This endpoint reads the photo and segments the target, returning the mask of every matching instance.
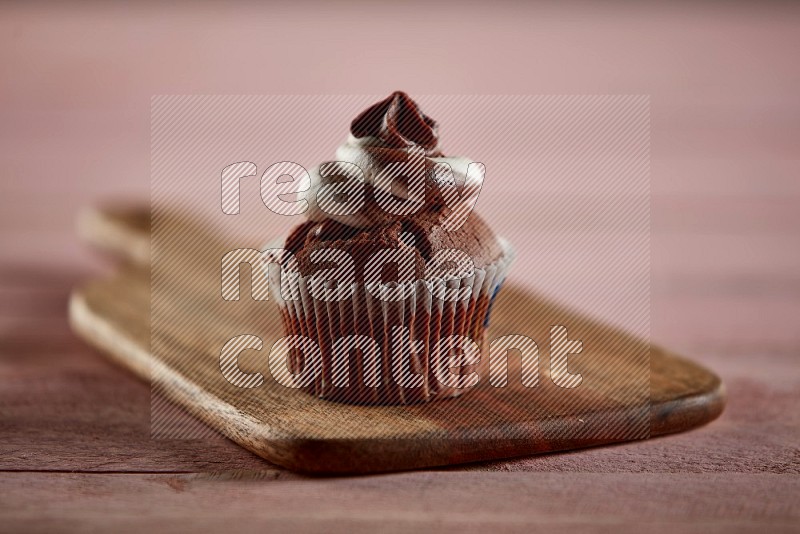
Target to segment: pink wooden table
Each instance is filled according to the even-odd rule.
[[[326,531],[368,531],[381,527],[487,531],[496,527],[527,532],[533,523],[555,531],[664,531],[796,530],[800,524],[800,371],[800,67],[800,11],[788,4],[755,7],[711,5],[676,9],[614,5],[602,11],[589,5],[520,7],[515,4],[462,8],[423,4],[400,10],[353,2],[339,5],[287,3],[273,6],[205,4],[177,9],[106,7],[100,4],[0,6],[0,251],[0,530],[18,531],[236,528],[245,531],[297,528]],[[149,389],[89,349],[69,332],[65,312],[69,288],[108,266],[78,243],[72,227],[78,208],[103,198],[147,198],[149,183],[149,104],[152,93],[387,93],[398,87],[413,93],[599,93],[650,94],[652,110],[652,338],[694,358],[718,372],[728,386],[729,406],[718,421],[690,433],[612,447],[454,468],[359,478],[307,479],[274,467],[227,441],[152,441],[149,436]],[[498,229],[513,240],[525,221],[498,215]]]

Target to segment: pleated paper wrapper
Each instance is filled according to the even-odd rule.
[[[270,286],[281,313],[286,337],[292,336],[294,343],[284,344],[280,355],[288,372],[280,377],[285,385],[331,401],[359,404],[397,405],[418,403],[458,396],[475,386],[476,379],[487,379],[486,331],[493,301],[499,291],[514,257],[513,247],[501,237],[503,256],[485,268],[474,268],[471,274],[462,278],[421,280],[408,283],[336,285],[310,276],[279,276],[280,269],[269,269]],[[271,249],[265,250],[265,268],[270,259]],[[308,344],[303,338],[312,340],[315,344]]]

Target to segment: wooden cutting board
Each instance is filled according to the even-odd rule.
[[[699,365],[578,314],[508,282],[498,298],[492,316],[490,339],[509,333],[525,334],[545,347],[549,324],[568,324],[592,353],[570,360],[570,371],[583,374],[581,386],[570,390],[555,387],[548,378],[546,351],[541,354],[539,387],[522,387],[518,359],[510,358],[508,387],[495,389],[486,381],[459,398],[412,406],[351,406],[318,399],[303,392],[282,387],[268,378],[261,388],[242,390],[222,380],[219,365],[219,344],[207,343],[211,332],[228,323],[260,329],[266,348],[284,334],[272,303],[260,302],[257,314],[250,305],[232,306],[217,299],[185,298],[177,291],[170,302],[178,324],[181,315],[204,310],[215,321],[207,325],[192,321],[198,331],[173,333],[174,353],[156,356],[150,350],[150,283],[149,262],[150,220],[147,208],[110,208],[84,212],[79,222],[79,232],[86,241],[124,260],[116,274],[75,289],[70,302],[70,319],[75,331],[114,360],[147,381],[152,379],[154,387],[200,420],[260,456],[290,469],[312,473],[362,473],[427,467],[573,449],[685,431],[715,419],[726,403],[721,379]],[[649,369],[624,360],[643,348],[649,355]],[[251,357],[247,363],[264,368],[263,362]]]

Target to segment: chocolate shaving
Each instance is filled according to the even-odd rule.
[[[386,99],[373,105],[361,113],[351,124],[351,133],[356,137],[374,137],[380,139],[387,147],[398,148],[404,148],[412,146],[420,146],[426,150],[427,155],[438,155],[438,125],[433,119],[423,114],[416,103],[404,92],[396,91]]]

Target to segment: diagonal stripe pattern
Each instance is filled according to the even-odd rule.
[[[649,351],[650,134],[649,97],[640,95],[433,95],[417,99],[442,125],[443,146],[450,146],[482,163],[482,195],[494,199],[486,208],[490,225],[497,219],[519,253],[510,278],[622,326],[639,341],[635,343],[599,336],[600,328],[590,321],[559,324],[561,316],[549,309],[531,310],[507,301],[501,317],[492,317],[492,324],[520,326],[520,331],[490,331],[489,341],[508,335],[507,341],[484,347],[484,361],[493,356],[479,385],[466,393],[482,399],[486,419],[509,417],[522,409],[510,394],[498,399],[488,388],[536,387],[542,391],[542,405],[558,404],[562,412],[585,416],[597,405],[618,404],[621,409],[585,427],[587,439],[609,436],[630,439],[649,435]],[[151,328],[152,350],[166,365],[153,367],[152,435],[159,438],[193,439],[214,435],[164,401],[192,393],[167,379],[166,366],[197,367],[198,378],[210,358],[218,374],[203,378],[210,390],[239,387],[242,398],[257,402],[265,390],[279,387],[271,375],[267,357],[279,339],[270,333],[283,329],[320,338],[264,300],[275,300],[275,289],[267,290],[267,275],[256,268],[264,242],[302,220],[289,209],[282,215],[271,212],[261,199],[260,176],[274,164],[276,173],[298,172],[297,164],[309,169],[331,158],[331,150],[344,138],[350,118],[380,96],[343,95],[225,96],[154,96],[151,105],[151,195],[152,211]],[[389,330],[379,346],[359,337],[341,343],[332,369],[322,372],[329,388],[365,378],[368,384],[393,379]],[[337,320],[325,324],[327,338],[354,330],[372,332],[381,327],[367,308],[377,304],[365,296],[357,302],[287,300],[287,308],[306,317],[320,313]],[[453,416],[441,439],[462,435],[469,422],[459,420],[458,400],[429,409]],[[424,386],[433,374],[428,362],[411,356],[403,381],[421,375]],[[322,194],[320,208],[331,209],[337,194],[358,195],[351,184]],[[182,331],[202,332],[194,351],[185,351],[177,340]],[[422,343],[427,352],[442,330],[432,323]],[[292,347],[280,345],[277,353],[303,367]],[[227,380],[235,365],[249,377],[237,385]],[[383,301],[379,314],[400,314],[399,306]],[[532,435],[508,436],[502,427],[484,431],[506,438],[530,439]],[[560,439],[557,427],[538,435],[538,439]],[[398,336],[399,345],[411,347],[415,338]],[[216,308],[203,304],[211,293],[220,304]],[[450,180],[445,168],[435,172],[442,182]],[[248,313],[233,316],[231,306],[241,306]],[[341,317],[349,317],[355,328],[344,327]],[[553,351],[570,357],[552,359]],[[521,228],[516,220],[534,221]]]

